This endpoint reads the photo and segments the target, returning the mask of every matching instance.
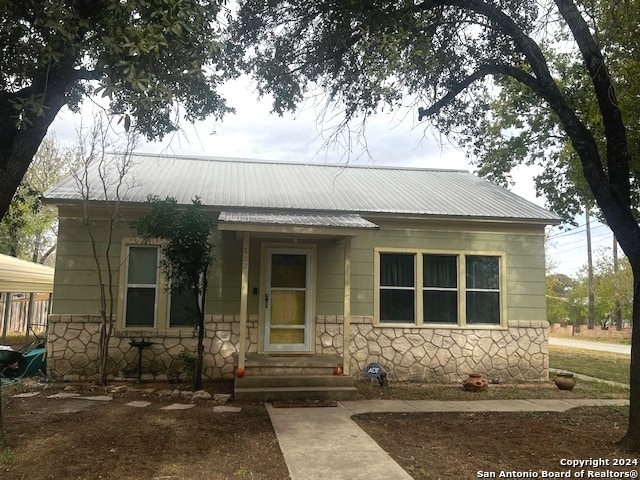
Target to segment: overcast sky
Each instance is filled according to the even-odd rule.
[[[425,123],[418,123],[416,109],[406,109],[398,112],[381,114],[369,120],[364,138],[355,133],[350,136],[344,135],[333,141],[331,137],[333,123],[327,114],[323,123],[319,122],[320,109],[309,104],[298,113],[279,117],[270,113],[269,99],[259,100],[247,80],[241,80],[225,88],[224,93],[237,113],[227,116],[219,125],[210,120],[193,126],[185,124],[183,131],[156,143],[145,143],[139,147],[138,152],[183,155],[219,156],[314,163],[350,163],[375,165],[474,170],[463,153],[433,132],[425,132]],[[572,274],[586,263],[586,238],[583,226],[565,234],[555,227],[550,233],[553,239],[548,252],[560,273]],[[71,146],[77,142],[76,130],[80,124],[80,117],[64,109],[53,123],[52,130],[60,142]],[[514,173],[515,185],[512,189],[515,193],[543,207],[544,199],[536,197],[530,169],[522,168]],[[594,245],[611,247],[611,235],[605,226],[594,232]],[[86,100],[82,108],[85,125],[91,117],[92,103]],[[578,222],[584,225],[584,218]]]

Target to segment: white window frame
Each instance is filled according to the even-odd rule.
[[[117,328],[125,331],[140,332],[151,335],[160,331],[169,332],[175,332],[192,330],[194,326],[176,326],[170,327],[170,311],[171,293],[168,288],[167,278],[161,270],[162,254],[162,242],[158,239],[147,242],[137,237],[123,237],[121,240],[119,281],[118,285]],[[145,287],[154,286],[150,284],[128,284],[129,252],[131,247],[145,247],[157,249],[157,269],[155,289],[154,320],[154,326],[142,326],[126,325],[126,305],[128,288],[136,286]]]
[[[378,309],[376,318],[379,319],[379,323],[384,324],[389,324],[400,323],[407,324],[410,322],[395,322],[383,321],[380,317],[380,293],[383,291],[409,291],[413,292],[414,303],[413,308],[414,322],[417,315],[417,310],[416,306],[417,302],[418,290],[416,279],[418,267],[417,268],[418,256],[415,252],[397,251],[380,251],[377,255],[378,264],[377,267],[377,272],[378,276],[377,285],[378,299],[376,303]],[[413,269],[414,277],[413,286],[410,287],[406,286],[386,286],[381,285],[380,273],[382,265],[381,258],[384,254],[391,255],[411,255],[413,258]]]
[[[147,329],[156,328],[158,317],[160,270],[160,249],[158,245],[149,245],[137,243],[128,243],[126,247],[124,275],[123,290],[122,315],[122,324],[124,329]],[[129,325],[126,317],[129,288],[154,288],[154,300],[153,323],[151,326],[145,325]],[[156,282],[152,284],[129,283],[130,254],[131,248],[147,248],[156,250]]]

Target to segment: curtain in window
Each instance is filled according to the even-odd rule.
[[[452,255],[423,255],[423,263],[424,287],[453,288],[457,288],[457,257]]]
[[[415,266],[413,254],[380,254],[380,322],[415,322]]]
[[[380,286],[413,287],[415,279],[414,272],[414,254],[381,254],[380,257]]]
[[[458,323],[457,257],[453,255],[423,255],[423,323],[450,323],[454,324]]]

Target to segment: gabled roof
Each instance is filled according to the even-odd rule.
[[[559,224],[559,217],[505,189],[462,170],[424,169],[418,168],[290,163],[242,159],[187,157],[136,154],[126,178],[127,187],[121,190],[121,201],[143,204],[151,194],[160,198],[173,197],[181,204],[188,204],[197,196],[203,204],[218,210],[274,211],[284,213],[328,213],[385,214],[436,217],[451,217],[529,221],[550,224]],[[45,192],[46,202],[56,204],[78,203],[83,198],[74,178],[70,177]],[[96,194],[91,200],[100,201],[116,199],[114,187],[110,186],[104,196],[96,164],[89,167],[90,181]]]

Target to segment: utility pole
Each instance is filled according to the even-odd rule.
[[[620,285],[619,275],[618,252],[618,245],[617,240],[614,233],[613,238],[613,261],[614,275],[615,297],[615,301],[614,314],[616,330],[620,331],[622,328],[622,314],[620,296],[621,298]]]
[[[591,238],[590,215],[590,208],[587,204],[585,208],[587,241],[588,257],[588,287],[589,291],[588,296],[588,308],[589,312],[588,325],[588,329],[593,330],[595,327],[595,302],[594,285],[593,270],[592,247]]]

